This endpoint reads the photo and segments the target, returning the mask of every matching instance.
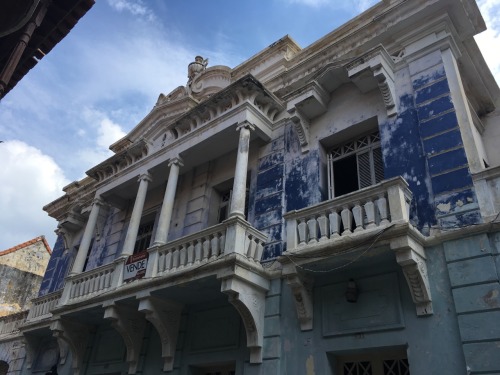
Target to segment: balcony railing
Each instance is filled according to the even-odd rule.
[[[39,319],[43,319],[43,318],[51,316],[51,311],[58,303],[61,297],[62,291],[52,293],[39,297],[32,300],[32,305],[28,314],[27,321],[33,321]]]
[[[246,222],[240,219],[232,218],[222,223],[204,230],[168,243],[163,246],[150,249],[150,259],[153,263],[147,267],[152,267],[147,274],[151,276],[168,274],[215,260],[231,253],[238,253],[253,261],[260,261],[262,254],[266,236],[261,233],[252,227]]]
[[[231,253],[237,253],[254,262],[259,262],[263,252],[266,236],[254,228],[247,222],[239,218],[230,218],[222,223],[199,232],[178,239],[161,246],[149,248],[149,259],[146,272],[146,278],[159,276],[164,277],[183,271],[188,272],[200,265],[220,259]],[[63,295],[54,302],[45,297],[38,299],[36,308],[33,313],[33,319],[48,313],[56,304],[63,305],[87,300],[104,292],[115,290],[124,284],[123,273],[126,258],[122,257],[117,259],[112,263],[80,274],[66,277]]]
[[[491,167],[472,175],[478,200],[479,205],[483,219],[487,222],[496,219],[496,217],[500,211],[500,166]]]
[[[293,211],[284,215],[287,223],[287,249],[291,250],[325,241],[333,240],[345,236],[350,236],[374,228],[382,228],[391,223],[409,221],[409,206],[411,199],[411,193],[406,182],[400,176],[346,195],[297,211]]]

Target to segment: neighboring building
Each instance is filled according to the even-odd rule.
[[[51,249],[43,235],[16,246],[0,252],[0,374],[6,374],[5,370],[12,374],[18,374],[22,367],[24,356],[24,349],[23,338],[18,327],[26,320],[32,299],[36,297],[51,254]]]
[[[110,146],[115,155],[86,172],[89,177],[64,187],[65,195],[43,208],[58,221],[59,236],[42,285],[22,331],[27,347],[24,373],[45,373],[57,364],[59,374],[345,374],[499,374],[500,264],[500,152],[499,90],[472,37],[486,28],[474,0],[385,0],[303,50],[288,35],[233,69],[223,66],[209,67],[201,56],[188,66],[189,83],[159,97],[153,109],[127,136]]]
[[[65,37],[79,20],[94,5],[94,0],[7,0],[0,2],[0,99],[16,85],[18,81],[48,53]]]

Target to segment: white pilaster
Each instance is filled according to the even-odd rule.
[[[93,202],[93,205],[85,229],[80,245],[77,255],[70,274],[71,275],[77,274],[82,272],[84,267],[86,258],[88,253],[93,236],[99,214],[100,208],[105,202],[98,196],[96,196]]]
[[[134,248],[142,215],[145,200],[148,186],[149,183],[152,179],[150,173],[144,173],[139,176],[139,186],[133,209],[130,220],[124,244],[123,246],[122,255],[132,255]]]
[[[235,173],[234,178],[230,217],[238,216],[245,219],[246,183],[249,151],[250,137],[250,130],[254,129],[253,125],[247,122],[245,122],[238,125],[237,129],[240,133],[238,150]]]
[[[165,244],[167,241],[170,227],[170,223],[173,209],[180,167],[183,166],[182,159],[178,157],[170,160],[169,164],[170,170],[161,210],[153,246],[159,246]]]

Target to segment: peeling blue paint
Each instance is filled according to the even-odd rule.
[[[467,165],[466,167],[456,170],[437,176],[431,178],[433,190],[435,194],[438,194],[458,189],[462,189],[469,186],[472,186],[472,179],[469,172]]]
[[[402,176],[406,179],[413,194],[413,200],[411,206],[411,220],[419,229],[435,224],[436,220],[434,214],[434,209],[430,203],[432,194],[430,190],[430,186],[425,181],[428,174],[426,162],[418,129],[419,124],[416,112],[414,108],[412,96],[407,95],[400,98],[400,102],[408,109],[401,113],[396,120],[380,124],[381,143],[384,161],[384,174],[386,179],[398,176]]]
[[[429,171],[431,176],[437,174],[442,173],[452,168],[455,168],[459,166],[467,166],[468,164],[464,149],[463,147],[456,149],[443,153],[428,158],[429,164]]]
[[[425,139],[423,142],[424,148],[427,155],[431,155],[455,148],[459,146],[463,146],[462,138],[459,129],[453,130],[431,138]]]
[[[415,103],[418,105],[422,103],[442,95],[450,92],[448,81],[445,79],[436,82],[431,85],[415,91]]]
[[[441,63],[441,65],[435,68],[437,69],[431,73],[420,78],[414,79],[412,82],[413,89],[416,90],[421,87],[426,85],[433,81],[436,81],[446,76],[444,67]]]
[[[457,128],[458,130],[458,123],[455,111],[453,111],[431,119],[425,122],[422,122],[420,128],[422,137],[427,138],[446,131]]]
[[[451,109],[453,109],[453,104],[450,96],[449,95],[441,97],[433,101],[421,106],[417,108],[418,116],[421,121],[442,113]]]

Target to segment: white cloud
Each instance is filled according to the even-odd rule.
[[[82,111],[84,121],[87,126],[87,130],[80,129],[83,136],[93,140],[89,147],[84,147],[77,151],[75,156],[79,160],[78,164],[82,166],[82,173],[97,164],[110,157],[113,153],[109,150],[109,146],[125,136],[126,134],[120,125],[112,121],[106,113],[91,108],[87,108]]]
[[[41,235],[45,235],[50,245],[54,245],[56,236],[53,232],[57,225],[56,221],[48,216],[42,209],[43,206],[62,195],[62,188],[69,183],[61,169],[52,158],[44,154],[38,149],[18,140],[12,140],[0,143],[0,160],[2,160],[2,168],[0,168],[0,206],[2,210],[0,217],[0,228],[2,228],[2,236],[0,236],[0,250],[6,249]]]
[[[479,0],[478,5],[488,28],[487,30],[475,37],[477,43],[498,84],[500,84],[500,49],[497,47],[500,46],[500,0]]]
[[[355,13],[360,13],[364,11],[378,2],[380,0],[284,0],[293,4],[300,4],[316,8],[323,6],[327,6],[332,7],[338,9],[343,9],[349,11],[355,11]]]
[[[145,5],[143,1],[139,0],[108,0],[108,4],[114,9],[120,12],[125,11],[129,12],[133,15],[138,16],[143,16],[150,20],[154,20],[154,15],[152,11]]]

